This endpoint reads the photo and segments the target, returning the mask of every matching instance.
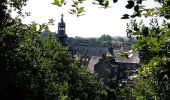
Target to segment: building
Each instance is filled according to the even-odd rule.
[[[103,81],[105,85],[109,85],[109,84],[111,81],[111,79],[119,80],[117,78],[119,77],[117,77],[119,73],[118,68],[119,70],[119,66],[115,64],[115,65],[112,64],[105,60],[100,59],[98,63],[94,65],[94,70],[97,74],[99,78],[103,79]]]
[[[119,67],[118,72],[119,73],[117,77],[119,77],[117,78],[126,85],[130,84],[134,82],[133,79],[138,77],[137,72],[136,68],[137,69],[140,65],[140,61],[139,54],[137,51],[130,50],[125,52],[126,51],[115,50],[113,51],[114,53],[115,62],[118,64]],[[121,53],[123,52],[125,55],[125,57],[121,57],[120,54]]]
[[[69,45],[69,49],[72,54],[73,58],[77,60],[78,59],[80,59],[81,64],[83,65],[92,71],[94,71],[94,65],[98,63],[100,59],[101,59],[106,55],[108,51],[108,47],[95,46],[91,46],[75,45]],[[80,58],[77,57],[80,55]]]
[[[58,24],[58,30],[56,34],[56,37],[59,38],[60,43],[64,46],[68,45],[67,44],[66,40],[67,38],[66,29],[65,31],[66,25],[64,21],[64,16],[62,13],[61,18],[61,20]]]

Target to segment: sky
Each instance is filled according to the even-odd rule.
[[[131,14],[133,13],[133,10],[129,10],[125,8],[126,2],[128,0],[120,0],[116,3],[110,3],[109,5],[110,7],[106,9],[100,7],[91,3],[92,0],[86,0],[86,2],[82,5],[84,6],[86,11],[84,16],[77,17],[76,15],[69,14],[68,12],[71,6],[71,0],[68,0],[67,4],[63,7],[62,8],[52,4],[53,0],[28,0],[26,8],[25,6],[23,12],[31,12],[31,16],[24,18],[22,22],[28,24],[34,21],[40,24],[49,22],[48,21],[48,19],[54,19],[55,21],[54,25],[49,28],[51,32],[57,32],[58,21],[59,22],[60,21],[62,12],[64,15],[64,20],[66,24],[66,34],[70,37],[74,37],[76,36],[88,38],[89,37],[99,37],[104,34],[112,36],[126,36],[126,23],[130,21],[128,20],[123,20],[121,19],[122,15],[126,13]],[[145,4],[149,6],[151,5],[148,3],[152,3],[153,6],[153,2],[149,2]],[[112,1],[113,0],[109,1],[112,2]]]

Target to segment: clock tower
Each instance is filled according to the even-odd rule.
[[[60,43],[64,46],[68,45],[67,44],[66,42],[67,36],[65,32],[65,29],[66,25],[63,19],[64,15],[63,17],[63,13],[61,16],[61,20],[58,24],[58,31],[56,35],[59,39]]]

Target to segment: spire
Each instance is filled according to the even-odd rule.
[[[64,22],[63,19],[64,16],[62,12],[61,17],[61,22]]]
[[[62,12],[61,16],[61,20],[58,24],[59,27],[65,27],[64,16]]]

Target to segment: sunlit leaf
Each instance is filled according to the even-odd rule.
[[[63,5],[65,0],[54,0],[54,2],[52,4],[56,5],[60,7]]]
[[[103,4],[105,8],[108,7],[109,3],[109,1],[108,0],[104,0],[103,3]]]

